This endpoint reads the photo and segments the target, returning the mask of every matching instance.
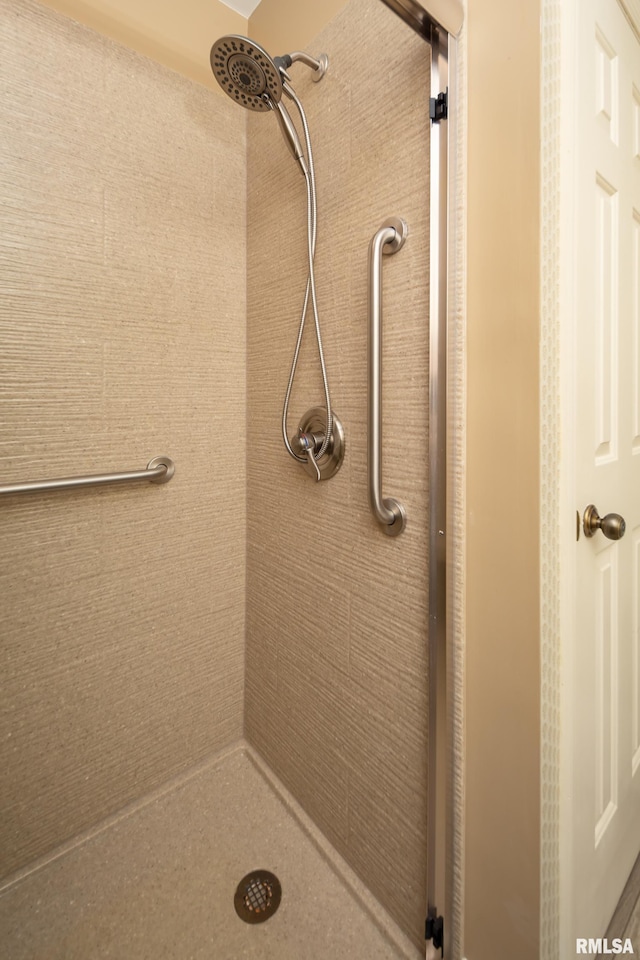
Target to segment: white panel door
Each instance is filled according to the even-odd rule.
[[[564,759],[571,815],[564,823],[570,834],[564,891],[562,957],[575,956],[575,937],[603,936],[640,847],[640,722],[639,699],[640,555],[640,43],[617,0],[579,0],[576,9],[574,100],[572,211],[573,303],[575,307],[574,483],[575,507],[581,518],[588,504],[595,504],[601,516],[612,511],[624,516],[627,534],[619,541],[607,540],[600,530],[589,540],[582,531],[575,544],[574,635],[563,639],[571,708],[562,715],[571,732],[564,742],[570,747]]]

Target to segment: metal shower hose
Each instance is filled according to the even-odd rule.
[[[314,456],[316,462],[326,451],[332,433],[333,423],[328,382],[321,335],[316,295],[314,263],[317,223],[317,207],[315,177],[310,135],[306,116],[301,103],[290,85],[285,82],[283,87],[294,102],[299,112],[303,126],[308,162],[308,168],[305,172],[307,191],[307,229],[309,270],[298,334],[283,408],[282,429],[285,446],[291,456],[300,462],[307,462],[307,458],[294,453],[287,435],[287,423],[289,402],[295,376],[306,318],[310,292],[324,390],[327,414],[326,434],[320,448]]]

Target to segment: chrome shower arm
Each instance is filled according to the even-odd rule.
[[[274,61],[282,73],[295,62],[302,62],[313,70],[312,79],[316,82],[322,79],[328,68],[328,58],[327,54],[320,54],[317,59],[302,51],[294,51],[281,57],[276,57]]]
[[[322,79],[328,67],[328,58],[327,54],[320,54],[317,59],[304,52],[300,51],[294,51],[289,54],[292,63],[301,62],[313,69],[312,79],[316,82]]]

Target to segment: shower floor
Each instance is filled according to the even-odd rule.
[[[0,892],[0,956],[16,960],[201,960],[242,960],[296,960],[416,958],[422,956],[397,928],[372,896],[317,831],[295,801],[246,744],[242,743],[142,800],[13,879]],[[282,884],[282,901],[277,912],[265,923],[249,925],[237,918],[232,899],[241,877],[257,867],[275,873]]]

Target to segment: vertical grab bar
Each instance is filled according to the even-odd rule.
[[[369,501],[373,514],[385,533],[390,536],[397,536],[405,529],[406,515],[403,505],[394,498],[382,498],[382,459],[381,455],[382,433],[381,347],[382,335],[382,255],[396,253],[403,245],[409,231],[404,219],[388,218],[374,235],[369,246],[369,290],[368,313],[369,326],[368,349],[368,483]]]

